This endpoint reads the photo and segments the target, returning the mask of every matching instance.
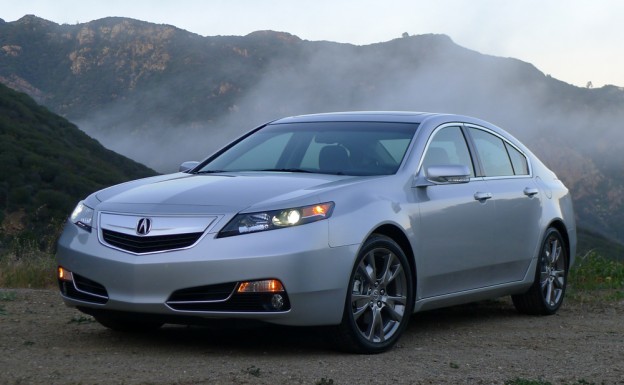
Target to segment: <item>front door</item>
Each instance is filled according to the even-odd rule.
[[[462,184],[437,185],[415,188],[413,192],[418,203],[420,212],[419,222],[414,225],[417,234],[418,272],[418,297],[425,298],[483,287],[483,282],[490,282],[496,280],[490,267],[491,261],[496,251],[489,242],[496,225],[496,210],[488,183],[480,177],[475,177],[475,167],[462,130],[459,126],[452,125],[438,128],[434,133],[427,147],[421,168],[426,168],[433,165],[466,165],[472,173],[470,182]]]

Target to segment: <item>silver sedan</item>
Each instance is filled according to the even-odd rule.
[[[79,203],[68,221],[58,245],[58,283],[65,303],[95,317],[100,324],[115,330],[131,331],[157,328],[166,323],[191,324],[213,319],[249,319],[284,325],[332,325],[333,339],[346,351],[377,354],[394,346],[414,312],[508,295],[521,313],[553,315],[563,302],[569,268],[573,263],[577,241],[571,196],[560,180],[521,143],[498,127],[478,119],[458,115],[398,112],[358,112],[309,115],[280,119],[254,129],[201,162],[184,162],[179,172],[125,183],[95,192]]]

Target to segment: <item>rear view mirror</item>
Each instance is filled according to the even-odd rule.
[[[468,167],[464,165],[433,165],[425,168],[424,175],[417,178],[414,184],[415,187],[424,187],[434,185],[454,184],[467,183],[470,181],[470,171]]]
[[[179,172],[186,172],[196,167],[201,162],[195,161],[186,161],[181,164],[179,168]]]
[[[430,166],[426,168],[426,178],[431,182],[437,184],[448,184],[467,183],[470,179],[470,172],[467,166],[463,165],[446,165],[442,166]]]

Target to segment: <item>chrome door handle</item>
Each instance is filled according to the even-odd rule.
[[[527,197],[532,197],[540,192],[539,191],[537,188],[526,187],[523,191],[524,195],[529,196]]]
[[[493,198],[492,193],[486,192],[476,192],[474,195],[474,199],[482,202],[484,201]]]

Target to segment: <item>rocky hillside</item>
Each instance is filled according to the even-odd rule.
[[[107,18],[77,25],[59,25],[31,15],[14,22],[0,22],[0,82],[27,93],[52,110],[77,123],[79,127],[112,149],[161,171],[173,171],[181,161],[202,158],[225,141],[267,120],[293,114],[356,109],[438,111],[474,115],[502,126],[527,144],[563,179],[573,192],[580,226],[596,234],[624,243],[624,146],[619,127],[624,118],[624,90],[614,86],[591,89],[572,86],[541,72],[530,64],[514,59],[489,56],[460,47],[444,35],[409,36],[382,43],[363,46],[302,40],[287,33],[263,31],[244,36],[224,36],[204,37],[173,27],[120,18]]]

